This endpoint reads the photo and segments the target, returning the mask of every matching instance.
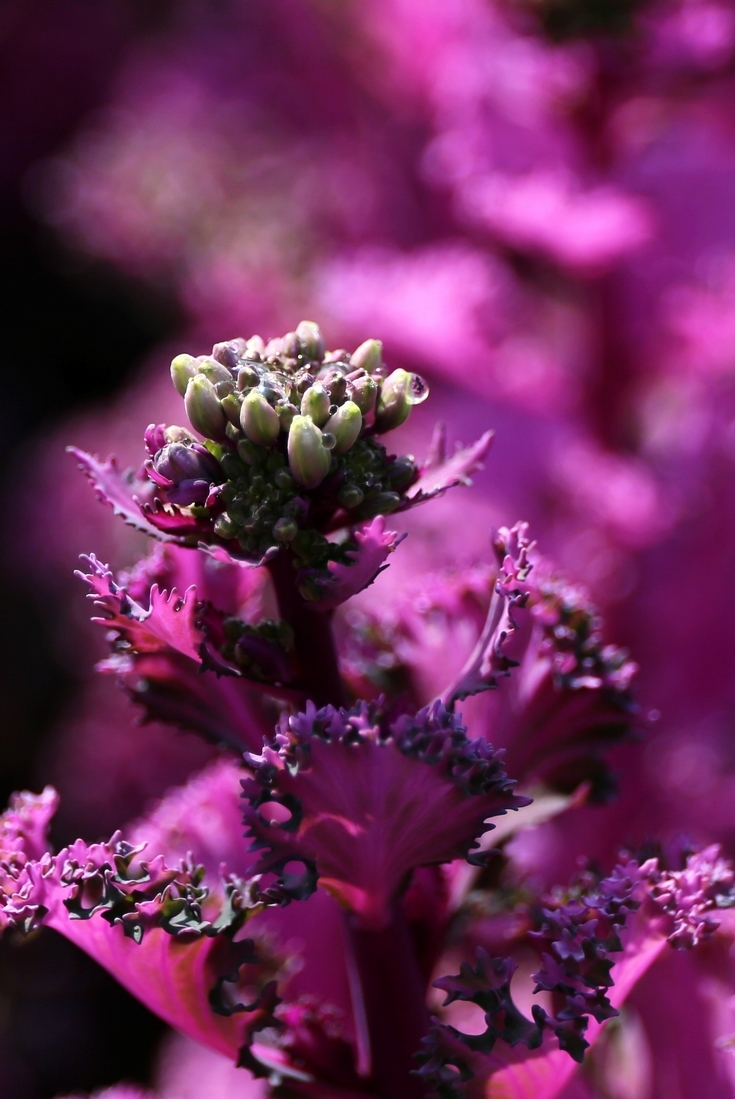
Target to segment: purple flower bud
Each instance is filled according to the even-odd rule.
[[[221,442],[226,437],[225,430],[227,420],[213,385],[203,374],[198,374],[189,380],[185,395],[185,405],[187,414],[191,423],[195,430],[205,437]]]
[[[237,365],[239,358],[244,354],[246,346],[246,341],[241,338],[236,339],[215,344],[212,351],[212,358],[230,370],[234,369]]]
[[[289,432],[288,443],[289,466],[296,481],[307,489],[314,489],[323,481],[330,469],[331,459],[330,452],[324,446],[322,433],[318,426],[307,416],[299,415],[294,418]]]

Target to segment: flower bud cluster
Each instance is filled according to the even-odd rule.
[[[205,439],[202,446],[180,428],[150,429],[148,475],[162,490],[162,502],[191,507],[197,519],[211,521],[211,533],[237,555],[257,558],[275,546],[289,544],[303,566],[322,567],[339,556],[339,550],[319,533],[393,512],[402,502],[405,492],[418,476],[411,457],[392,458],[376,437],[406,422],[413,406],[429,395],[423,379],[400,368],[388,373],[382,361],[382,342],[369,338],[350,355],[345,349],[328,352],[317,324],[303,320],[294,331],[265,343],[259,336],[216,344],[210,356],[178,355],[171,364],[172,381],[183,400],[192,429]]]

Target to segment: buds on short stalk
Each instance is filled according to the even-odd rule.
[[[311,386],[304,392],[301,402],[301,415],[310,417],[317,426],[321,427],[328,421],[331,402],[331,398],[325,387],[319,383]]]
[[[308,416],[298,415],[292,421],[288,438],[288,457],[290,470],[298,483],[308,489],[314,489],[323,481],[330,469],[331,459],[330,451],[325,448],[321,429]]]
[[[153,458],[153,467],[159,475],[166,478],[176,485],[185,480],[201,480],[211,483],[221,480],[221,470],[215,458],[201,445],[188,446],[180,442],[174,442],[163,447]]]
[[[407,420],[413,405],[420,403],[428,397],[429,389],[425,381],[419,376],[398,368],[390,374],[382,384],[376,410],[375,425],[377,431],[386,432],[399,426]]]
[[[335,439],[334,453],[338,455],[346,453],[353,445],[359,436],[362,426],[362,414],[357,404],[352,401],[345,401],[329,419],[324,426],[324,432],[333,435]]]
[[[249,440],[260,446],[271,446],[279,436],[281,424],[278,414],[262,394],[252,389],[244,398],[240,410],[240,422],[242,429]]]
[[[382,366],[382,350],[383,346],[382,341],[375,339],[368,339],[359,346],[352,355],[350,359],[351,370],[364,369],[367,374],[372,374]]]
[[[203,374],[198,374],[189,380],[185,393],[185,406],[188,417],[195,430],[205,437],[221,442],[226,436],[225,429],[227,420],[213,385]]]
[[[177,391],[182,397],[185,395],[189,380],[197,373],[197,360],[192,356],[188,354],[179,354],[172,360],[170,369],[172,381]]]

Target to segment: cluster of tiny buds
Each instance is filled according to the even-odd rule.
[[[206,438],[219,442],[227,438],[238,444],[238,452],[247,461],[251,453],[248,443],[261,447],[272,447],[283,433],[287,436],[288,467],[297,483],[307,489],[316,488],[330,471],[331,451],[340,456],[352,448],[369,417],[373,432],[381,434],[400,426],[409,416],[412,406],[423,401],[429,393],[425,383],[417,376],[399,368],[385,377],[380,340],[368,339],[351,355],[343,350],[328,352],[317,324],[303,320],[295,331],[266,343],[259,336],[216,344],[211,356],[178,355],[171,364],[171,375],[177,391],[184,397],[187,414],[194,429]]]
[[[189,422],[204,442],[198,444],[183,428],[150,429],[148,475],[164,492],[164,500],[182,506],[208,510],[216,537],[225,541],[237,540],[247,555],[264,551],[269,544],[291,543],[301,535],[295,550],[305,564],[323,566],[324,545],[303,527],[326,529],[336,511],[343,511],[353,523],[393,511],[418,473],[412,459],[389,457],[377,437],[405,423],[413,407],[427,398],[429,389],[419,376],[399,368],[388,373],[382,360],[382,342],[369,338],[350,354],[344,349],[327,351],[321,331],[313,321],[302,321],[294,331],[266,343],[258,336],[215,344],[211,356],[177,355],[170,364],[175,388],[183,398]],[[326,482],[317,506],[309,494]]]

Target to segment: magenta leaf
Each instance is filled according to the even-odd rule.
[[[322,593],[320,598],[309,603],[310,609],[321,611],[332,610],[373,583],[381,571],[388,567],[384,562],[406,536],[385,530],[385,518],[379,515],[364,530],[355,530],[353,537],[358,549],[348,551],[349,564],[329,561],[326,570],[301,570],[299,580],[309,579]]]
[[[276,890],[306,888],[311,872],[367,926],[380,928],[388,921],[392,903],[409,873],[415,868],[472,856],[477,837],[492,827],[487,818],[527,805],[528,799],[517,797],[496,753],[485,739],[469,740],[459,718],[437,703],[414,716],[404,715],[388,724],[377,705],[360,703],[350,710],[316,709],[310,702],[305,713],[283,718],[277,734],[260,755],[245,755],[255,777],[242,783],[248,803],[244,814],[255,849],[262,852],[255,872],[279,874]],[[303,881],[285,882],[283,868],[291,861],[305,866]]]
[[[470,475],[482,468],[482,463],[490,448],[493,437],[493,431],[486,431],[480,439],[467,448],[458,447],[452,455],[447,456],[446,447],[446,430],[443,424],[438,424],[434,432],[429,454],[424,464],[420,469],[418,478],[412,485],[406,500],[395,511],[401,511],[444,494],[448,489],[462,485],[467,486],[471,484]]]

